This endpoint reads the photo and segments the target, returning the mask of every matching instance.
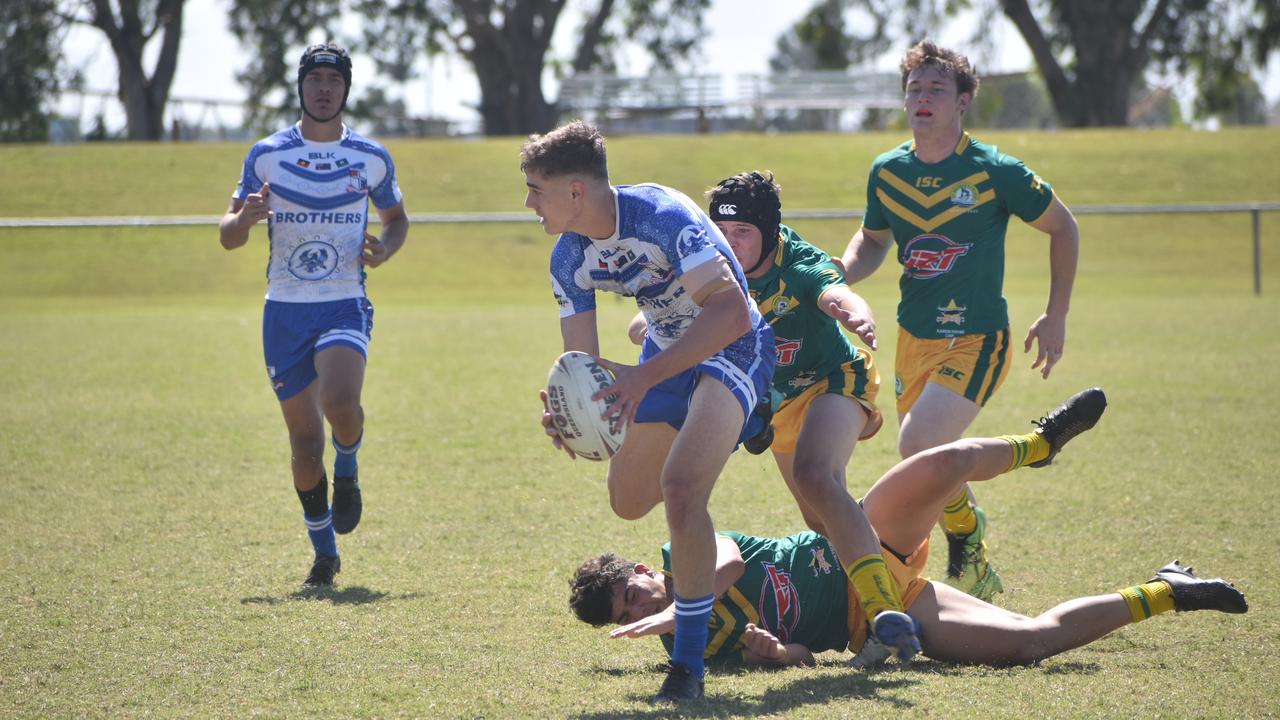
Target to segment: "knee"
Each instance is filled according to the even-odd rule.
[[[669,525],[673,527],[683,527],[697,515],[706,513],[706,499],[704,495],[695,491],[693,483],[679,478],[663,479],[663,495],[662,499],[665,504]]]
[[[363,410],[357,395],[343,394],[322,399],[321,405],[324,414],[331,424],[343,425],[363,421]]]
[[[972,440],[960,440],[923,451],[917,461],[927,463],[930,473],[952,477],[967,477],[974,469],[977,458],[976,454],[978,447]]]
[[[624,520],[637,520],[647,515],[657,502],[626,495],[611,488],[610,493],[610,505],[615,515]]]
[[[800,460],[798,459],[794,466],[794,482],[797,488],[806,499],[815,502],[823,500],[832,488],[841,487],[841,480],[838,474],[824,464]]]
[[[294,460],[308,462],[319,463],[323,456],[325,444],[323,435],[311,429],[303,431],[290,431],[290,445]]]

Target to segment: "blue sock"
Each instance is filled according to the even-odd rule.
[[[308,516],[304,514],[304,518],[310,539],[317,555],[335,557],[339,555],[336,545],[336,536],[331,519],[331,512],[327,509],[322,515],[314,516]]]
[[[704,597],[688,600],[683,599],[677,595],[675,599],[676,625],[672,661],[685,664],[698,678],[705,674],[704,659],[708,633],[708,624],[715,599],[714,593]]]
[[[343,446],[335,437],[331,436],[332,444],[335,450],[334,477],[351,477],[355,476],[358,468],[357,453],[362,443],[363,434],[350,446]]]

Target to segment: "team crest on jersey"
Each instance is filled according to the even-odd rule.
[[[912,279],[930,279],[946,273],[953,269],[958,259],[968,253],[973,244],[957,243],[943,235],[931,234],[922,234],[909,241],[903,249],[902,262],[905,274]]]
[[[961,185],[952,192],[950,199],[953,204],[966,207],[972,207],[977,203],[978,195],[978,190],[976,186],[972,185]]]
[[[676,243],[678,256],[682,258],[691,256],[705,248],[708,242],[705,229],[697,225],[689,225],[681,230]]]
[[[352,168],[348,170],[348,181],[346,191],[350,193],[366,192],[368,188],[368,180],[363,168]]]
[[[297,165],[305,169],[310,167],[310,162],[305,159],[297,159]]]
[[[800,621],[801,610],[798,591],[792,581],[790,574],[767,562],[761,562],[765,575],[759,598],[757,610],[762,626],[769,630],[784,644],[788,641]]]
[[[349,163],[349,161],[345,159],[337,159],[335,164],[338,168],[342,168],[346,167]]]
[[[958,306],[953,298],[951,299],[946,307],[938,307],[939,314],[936,319],[937,324],[941,325],[952,324],[963,326],[965,319],[964,314],[968,306]]]
[[[336,270],[338,263],[338,253],[335,247],[329,243],[318,240],[313,240],[302,243],[295,248],[289,260],[288,267],[290,272],[299,279],[311,281],[324,279],[330,275]]]

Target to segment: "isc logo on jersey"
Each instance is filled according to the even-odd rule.
[[[914,279],[930,279],[949,272],[959,258],[967,254],[972,245],[957,243],[942,235],[930,234],[922,234],[909,241],[903,250],[902,261],[905,274]]]

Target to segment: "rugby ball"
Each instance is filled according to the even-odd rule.
[[[614,397],[608,396],[599,400],[590,399],[597,391],[612,386],[614,378],[611,372],[602,366],[587,353],[572,351],[563,354],[554,363],[549,373],[547,387],[547,405],[555,425],[565,445],[577,455],[592,460],[605,460],[615,454],[624,443],[625,427],[614,428],[612,423],[600,418]]]

